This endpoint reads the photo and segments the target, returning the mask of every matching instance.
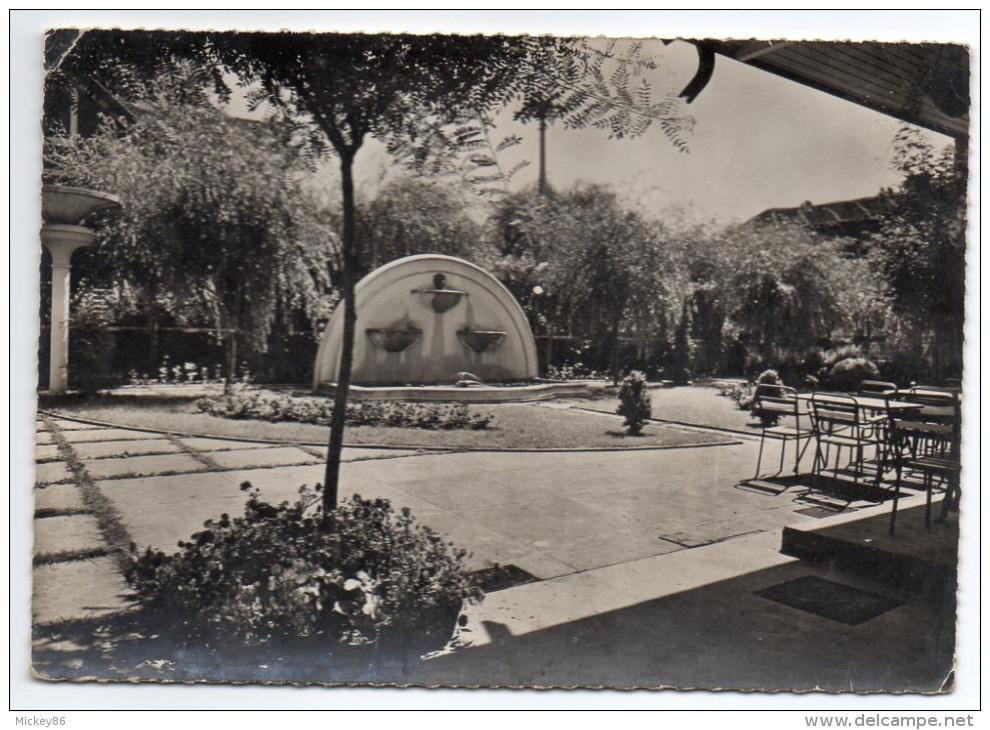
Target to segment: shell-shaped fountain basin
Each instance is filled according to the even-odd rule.
[[[505,338],[507,332],[492,330],[476,330],[464,329],[457,333],[458,338],[464,346],[477,353],[481,353],[487,351],[497,349],[501,344]]]
[[[66,186],[46,185],[42,189],[42,211],[43,219],[46,224],[79,225],[86,217],[100,210],[121,208],[120,199],[113,195],[93,190]]]
[[[406,350],[418,341],[422,334],[422,330],[415,328],[367,328],[366,335],[373,345],[388,352],[396,353]]]
[[[430,305],[434,312],[441,313],[448,311],[458,304],[463,297],[467,296],[467,292],[459,290],[449,289],[426,289],[415,292],[424,295],[428,297]]]

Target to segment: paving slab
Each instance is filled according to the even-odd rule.
[[[593,542],[573,547],[546,550],[546,555],[579,571],[594,569],[668,553],[683,549],[682,545],[666,540],[654,534],[637,534],[631,536]]]
[[[37,431],[35,441],[37,445],[47,445],[54,444],[54,438],[50,432],[46,431]]]
[[[437,512],[423,515],[418,519],[441,534],[459,548],[468,550],[473,553],[471,568],[484,567],[493,564],[502,564],[513,563],[515,558],[534,552],[533,548],[457,515]]]
[[[126,475],[153,475],[168,472],[195,472],[204,470],[208,467],[187,453],[175,453],[112,459],[114,458],[89,459],[82,462],[88,474],[95,479],[101,479]]]
[[[174,552],[178,540],[187,539],[192,533],[201,530],[204,520],[217,518],[223,513],[240,515],[247,497],[225,472],[215,472],[114,480],[98,482],[99,489],[118,509],[134,543],[142,550],[149,546]]]
[[[674,532],[661,531],[660,536],[667,540],[690,547],[715,542],[736,536],[779,528],[788,525],[801,524],[813,521],[815,518],[796,512],[803,508],[799,502],[788,506],[737,515],[729,518],[693,525],[686,529]]]
[[[95,428],[83,430],[71,430],[63,432],[63,438],[71,444],[86,442],[105,441],[144,440],[156,437],[151,433],[124,429],[106,428]]]
[[[48,426],[45,421],[41,420],[36,420],[36,431],[40,432],[41,431],[47,431]]]
[[[60,456],[58,448],[55,444],[38,444],[35,449],[35,457],[38,462],[57,460]]]
[[[137,440],[115,441],[104,442],[100,441],[79,443],[73,444],[73,449],[78,458],[83,459],[111,458],[133,455],[142,455],[176,453],[181,452],[181,448],[167,438],[148,438]]]
[[[531,550],[546,551],[553,548],[571,547],[600,540],[602,536],[629,536],[642,532],[642,527],[629,520],[581,504],[569,499],[555,497],[519,505],[511,505],[461,512],[457,514],[501,535],[527,546]]]
[[[65,511],[84,510],[85,506],[82,500],[81,493],[75,484],[62,484],[38,488],[34,489],[35,511],[46,510],[56,510]]]
[[[65,462],[57,461],[45,463],[36,464],[35,469],[35,480],[36,484],[49,484],[72,481],[73,477]]]
[[[325,465],[295,466],[266,469],[250,469],[225,472],[237,485],[247,481],[259,489],[267,500],[276,503],[285,500],[293,501],[297,496],[299,488],[304,485],[313,486],[324,481],[325,471]],[[438,511],[435,506],[414,497],[402,490],[382,484],[373,474],[374,468],[370,462],[346,462],[342,467],[338,496],[343,500],[357,494],[364,498],[387,498],[397,510],[407,506],[416,518]]]
[[[276,503],[286,500],[292,501],[297,497],[299,488],[304,485],[311,487],[324,481],[325,465],[321,464],[253,469],[242,469],[223,472],[231,483],[237,485],[247,482],[260,489],[267,500]],[[367,485],[366,479],[361,486]]]
[[[124,610],[131,605],[122,598],[128,588],[111,557],[101,557],[92,559],[36,566],[33,571],[33,597],[32,608],[34,623],[38,625],[73,619],[87,619]]]
[[[40,518],[34,519],[34,555],[55,555],[61,553],[98,549],[106,547],[96,520],[92,515],[70,515]]]
[[[195,450],[208,452],[233,450],[270,448],[272,444],[244,441],[196,437],[184,437],[179,439],[184,445]]]
[[[210,453],[210,458],[224,469],[241,469],[251,467],[268,467],[290,465],[298,465],[316,461],[318,458],[296,447],[278,447],[267,449],[227,451],[216,452]]]

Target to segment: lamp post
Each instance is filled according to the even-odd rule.
[[[41,242],[52,256],[52,278],[49,389],[50,394],[62,394],[67,390],[68,380],[69,310],[71,279],[70,275],[71,257],[74,251],[91,244],[97,234],[91,229],[78,224],[95,211],[120,208],[120,201],[114,196],[85,189],[57,186],[44,186],[42,193],[42,207],[43,223],[41,231]]]

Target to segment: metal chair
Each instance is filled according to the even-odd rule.
[[[889,382],[881,381],[865,380],[860,383],[857,392],[858,395],[866,395],[884,397],[897,390],[896,384]]]
[[[888,411],[888,450],[894,461],[896,480],[889,532],[894,535],[899,498],[906,471],[921,477],[926,493],[926,526],[931,524],[932,496],[938,479],[939,488],[946,493],[942,505],[940,519],[947,517],[949,511],[958,508],[961,492],[961,471],[960,450],[961,410],[959,400],[951,395],[928,392],[908,393],[904,399],[924,404],[920,410],[907,413]]]
[[[757,385],[753,412],[759,416],[764,425],[761,434],[758,458],[754,480],[778,476],[783,472],[787,442],[795,441],[794,475],[798,473],[800,462],[814,433],[810,428],[802,427],[802,420],[807,421],[809,415],[807,411],[802,412],[801,403],[798,399],[796,390],[787,386],[770,384]],[[781,449],[779,466],[776,473],[761,477],[760,470],[765,442],[768,438],[781,441]],[[801,440],[805,441],[802,449]]]
[[[869,447],[873,447],[879,460],[883,447],[883,434],[880,419],[864,416],[856,400],[849,396],[814,393],[812,397],[812,421],[816,442],[816,452],[813,470],[817,478],[828,469],[830,451],[835,448],[835,464],[831,471],[835,479],[839,477],[842,449],[849,449],[849,459],[846,467],[852,467],[854,482],[859,483],[861,476],[865,474],[864,451]],[[882,469],[878,464],[873,483],[879,484]]]

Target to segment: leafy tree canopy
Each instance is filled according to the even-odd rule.
[[[253,346],[262,350],[274,316],[276,302],[305,309],[315,319],[330,283],[331,265],[337,250],[337,236],[322,220],[298,184],[302,163],[284,139],[286,131],[268,125],[231,118],[189,90],[197,84],[195,72],[187,75],[177,72],[160,78],[143,92],[132,123],[108,123],[93,137],[86,139],[55,139],[46,146],[47,176],[55,182],[112,191],[122,199],[122,211],[107,217],[101,231],[97,256],[109,282],[127,283],[145,306],[159,306],[187,316],[191,311],[217,321],[220,327],[241,329]]]
[[[884,220],[879,231],[873,238],[873,260],[887,285],[893,307],[914,331],[916,339],[927,344],[927,356],[934,366],[937,376],[961,375],[962,359],[962,331],[965,309],[966,180],[955,166],[951,148],[937,151],[914,128],[904,128],[897,134],[895,165],[904,176],[901,187],[892,193],[897,203],[896,211]]]

